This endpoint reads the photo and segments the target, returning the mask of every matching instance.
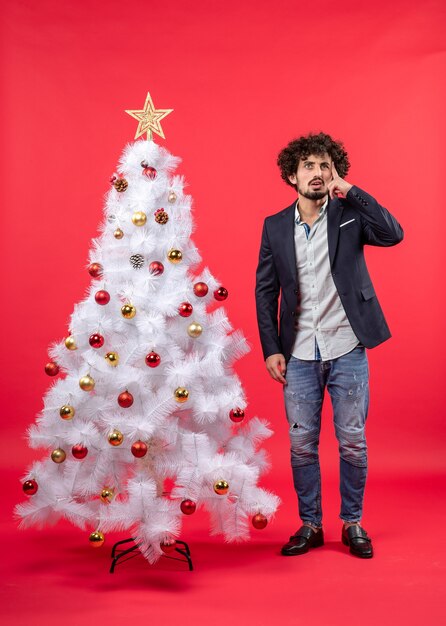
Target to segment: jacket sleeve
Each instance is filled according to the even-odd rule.
[[[276,268],[270,246],[268,235],[267,219],[265,220],[263,228],[259,258],[256,274],[256,286],[255,291],[257,318],[260,337],[263,353],[265,360],[269,355],[282,353],[278,330],[278,300],[280,292],[280,285]]]
[[[356,186],[353,186],[348,192],[346,196],[347,202],[359,212],[361,217],[364,242],[366,244],[378,246],[392,246],[397,244],[402,241],[404,234],[403,230],[398,222],[387,209],[383,207],[371,196]]]

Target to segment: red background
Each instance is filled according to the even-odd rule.
[[[419,522],[441,527],[438,491],[445,473],[443,377],[444,323],[444,211],[442,206],[445,126],[444,112],[445,6],[441,1],[360,3],[349,0],[312,3],[249,1],[96,2],[7,0],[2,3],[3,66],[1,263],[2,275],[2,460],[7,508],[3,530],[21,556],[20,572],[6,588],[15,624],[32,623],[16,606],[30,571],[54,572],[54,553],[65,560],[59,564],[62,585],[73,585],[70,545],[83,546],[85,538],[72,528],[16,535],[10,508],[22,498],[18,479],[36,454],[28,449],[22,435],[39,410],[49,381],[43,372],[49,343],[66,335],[66,321],[90,282],[85,267],[90,241],[101,218],[104,192],[124,145],[133,138],[137,123],[123,110],[142,108],[148,89],[157,107],[175,109],[163,122],[167,149],[184,159],[179,171],[186,176],[194,201],[195,239],[205,263],[231,292],[226,307],[234,327],[242,329],[254,349],[236,366],[249,397],[249,413],[269,419],[276,434],[267,444],[274,467],[262,484],[277,491],[284,501],[275,523],[243,553],[213,541],[216,557],[200,569],[214,575],[240,612],[260,623],[268,623],[268,607],[251,603],[242,576],[256,576],[258,558],[275,557],[257,568],[275,572],[268,585],[280,584],[276,576],[302,566],[276,558],[277,548],[297,526],[281,388],[267,377],[258,343],[253,293],[262,218],[292,203],[293,189],[282,184],[275,162],[277,153],[289,140],[303,133],[323,130],[344,141],[353,164],[348,179],[373,195],[396,216],[405,230],[405,241],[396,248],[367,250],[369,268],[394,338],[369,353],[372,397],[368,425],[370,476],[364,519],[372,523],[369,532],[385,543],[386,561],[374,559],[368,586],[382,598],[378,578],[398,583],[387,605],[376,605],[372,596],[364,596],[371,624],[392,614],[391,604],[407,610],[406,624],[431,611],[433,625],[439,622],[437,587],[445,572],[438,559],[438,536],[406,582],[397,575],[411,570],[406,557],[419,551]],[[338,542],[337,451],[327,401],[321,447],[328,528]],[[352,569],[342,575],[351,585],[360,577],[340,548],[333,563],[307,555],[304,581],[344,566]],[[133,591],[157,588],[157,578],[141,567],[137,578],[123,578],[131,604]],[[326,624],[325,609],[337,625],[329,601],[325,608],[301,606],[301,616]],[[187,523],[207,550],[207,519],[199,516]],[[94,577],[99,567],[88,550],[79,561],[79,571]],[[199,596],[184,593],[177,609],[208,605]],[[293,623],[280,592],[270,606],[284,609],[283,623]],[[46,615],[36,596],[27,606],[35,618]],[[327,599],[340,602],[335,582],[322,590]],[[407,524],[403,550],[391,552]],[[411,585],[424,590],[424,600],[415,602]],[[76,582],[84,603],[92,602],[78,578]],[[159,615],[173,601],[159,596]],[[339,624],[350,613],[339,604]],[[49,556],[36,559],[37,543]],[[243,581],[234,597],[234,575]],[[140,582],[151,575],[147,588]],[[208,606],[222,609],[218,601]]]

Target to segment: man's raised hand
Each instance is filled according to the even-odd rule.
[[[331,200],[341,194],[345,197],[350,189],[352,188],[352,185],[340,177],[335,167],[333,162],[331,168],[333,180],[328,184],[328,189]]]

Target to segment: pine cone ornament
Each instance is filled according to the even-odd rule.
[[[128,181],[124,178],[119,178],[115,180],[113,184],[115,189],[119,192],[123,192],[127,189],[128,185]]]
[[[136,269],[140,269],[143,267],[144,263],[144,256],[141,254],[135,254],[130,257],[130,262],[133,268]]]
[[[165,209],[158,209],[155,213],[155,221],[160,224],[165,224],[167,223],[169,218],[168,214],[163,210]]]

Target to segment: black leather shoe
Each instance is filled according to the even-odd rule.
[[[285,556],[291,556],[303,554],[309,551],[310,548],[318,547],[324,545],[324,537],[322,528],[315,531],[309,526],[303,525],[294,535],[290,537],[290,541],[282,547],[281,554]]]
[[[350,547],[350,553],[361,558],[373,558],[373,552],[372,541],[368,536],[365,530],[360,525],[352,525],[347,528],[343,527],[342,534],[342,540],[343,544]]]

